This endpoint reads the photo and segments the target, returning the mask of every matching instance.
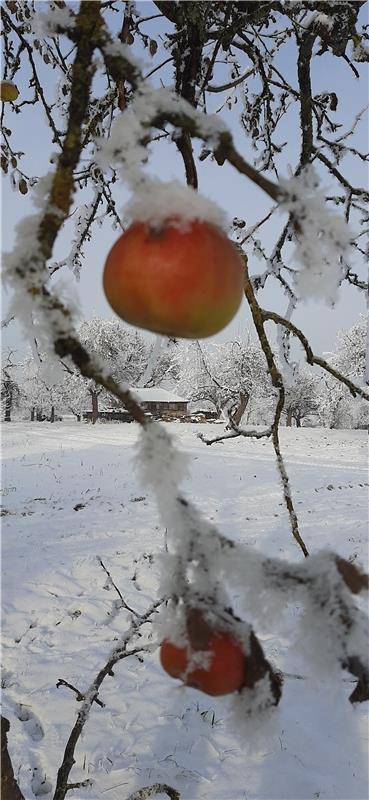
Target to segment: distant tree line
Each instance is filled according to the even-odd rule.
[[[132,386],[160,386],[176,392],[189,401],[189,410],[195,412],[199,410],[214,412],[225,420],[225,424],[268,424],[272,418],[275,400],[273,388],[260,345],[248,336],[219,344],[166,340],[152,345],[137,332],[126,329],[117,321],[105,320],[97,317],[82,324],[79,331],[81,339],[91,352],[103,359],[116,379]],[[4,422],[16,419],[53,422],[63,416],[72,414],[80,422],[85,411],[89,410],[92,422],[96,422],[101,409],[120,407],[120,403],[93,381],[84,378],[67,363],[52,364],[39,353],[31,355],[22,362],[17,360],[13,350],[3,354],[1,393]],[[369,422],[369,410],[364,400],[352,397],[348,388],[328,375],[296,362],[285,374],[286,390],[284,424],[288,426],[319,425],[330,428],[365,427]],[[335,352],[325,354],[329,363],[356,382],[364,381],[367,321],[363,314],[358,323],[348,330],[338,333]]]

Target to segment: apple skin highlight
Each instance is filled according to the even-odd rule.
[[[220,331],[232,320],[242,301],[244,280],[243,262],[235,247],[222,231],[210,223],[194,221],[182,228],[170,222],[158,229],[153,229],[146,223],[133,223],[113,246],[106,260],[103,278],[103,284],[106,297],[114,311],[125,321],[135,326],[166,335],[187,338],[206,338]]]

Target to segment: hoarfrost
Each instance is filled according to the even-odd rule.
[[[353,60],[357,62],[367,62],[369,59],[369,49],[367,45],[362,41],[360,37],[356,37],[356,40],[353,48],[352,55]]]
[[[59,29],[72,29],[75,25],[75,14],[72,9],[67,7],[61,8],[54,5],[45,13],[40,13],[37,8],[31,16],[29,24],[34,35],[41,39],[48,36],[52,36],[61,31]]]
[[[138,191],[126,208],[126,213],[133,221],[150,223],[151,227],[159,227],[166,221],[170,220],[171,224],[182,229],[186,227],[186,223],[195,220],[205,221],[225,230],[227,229],[226,215],[215,203],[201,195],[191,187],[183,184],[176,180],[164,183],[158,180],[151,180],[143,189]]]
[[[21,220],[16,227],[16,242],[12,251],[3,255],[3,274],[4,283],[13,291],[9,312],[17,318],[24,331],[26,338],[37,338],[42,350],[55,359],[53,343],[59,336],[70,333],[73,321],[79,312],[75,299],[68,285],[62,281],[58,283],[58,297],[68,309],[68,314],[57,304],[48,305],[48,298],[43,295],[43,287],[49,277],[49,272],[44,266],[44,257],[38,240],[39,226],[47,208],[49,213],[60,214],[58,209],[46,206],[53,179],[53,174],[49,173],[39,180],[32,190],[32,197],[34,204],[39,211]],[[22,283],[22,291],[18,291],[18,283]]]
[[[291,214],[297,233],[297,242],[292,257],[302,266],[295,278],[295,286],[302,299],[321,298],[331,305],[335,302],[339,286],[344,274],[343,260],[347,259],[352,237],[351,231],[343,218],[335,214],[326,206],[324,189],[320,186],[318,176],[312,167],[308,167],[299,176],[280,181],[282,189],[287,193],[287,197],[281,201],[280,207]]]
[[[298,632],[295,645],[305,650],[305,655],[319,673],[332,673],[339,665],[348,667],[350,658],[358,658],[363,665],[367,660],[368,634],[368,621],[354,600],[340,573],[335,554],[325,551],[312,556],[303,563],[293,564],[274,558],[266,558],[255,550],[223,539],[214,526],[204,519],[197,509],[179,495],[178,486],[187,473],[187,457],[175,451],[171,436],[156,423],[151,423],[141,437],[138,449],[137,464],[142,480],[154,490],[163,522],[168,529],[169,552],[161,556],[162,578],[161,588],[165,595],[181,598],[179,603],[171,601],[159,619],[160,634],[183,643],[186,620],[186,605],[201,609],[211,625],[232,628],[246,655],[249,651],[250,625],[227,615],[228,602],[225,585],[242,588],[242,604],[249,618],[262,629],[270,630],[271,626],[281,624],[289,602],[296,602],[296,595],[304,610],[298,617]],[[244,711],[249,714],[265,709],[272,701],[272,689],[268,674],[255,686],[251,693],[247,690]]]
[[[147,159],[148,132],[153,121],[164,111],[169,114],[185,114],[193,120],[209,142],[210,138],[216,142],[220,133],[224,130],[224,124],[214,115],[199,115],[190,104],[166,89],[155,90],[141,87],[126,112],[115,120],[108,140],[99,139],[96,160],[104,169],[115,163],[120,166],[123,179],[127,181],[134,195],[127,211],[133,220],[150,222],[154,225],[161,225],[163,221],[176,216],[185,222],[191,219],[200,219],[226,229],[227,221],[224,212],[213,202],[201,196],[190,187],[181,184],[177,181],[163,183],[157,179],[153,180],[142,171]]]
[[[143,65],[141,60],[135,57],[133,53],[131,45],[116,41],[112,41],[105,44],[104,49],[104,53],[113,57],[114,58],[122,58],[138,69],[141,69]]]
[[[317,24],[324,26],[328,31],[332,30],[336,20],[336,16],[329,17],[327,14],[323,13],[318,13],[315,17],[314,19],[314,23]]]

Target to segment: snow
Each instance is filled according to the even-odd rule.
[[[125,209],[126,215],[134,222],[147,222],[154,228],[159,228],[170,219],[170,224],[181,229],[186,229],[186,225],[193,220],[205,221],[222,229],[227,230],[227,223],[226,214],[211,200],[200,194],[191,187],[183,184],[176,180],[164,183],[158,180],[146,180],[143,187],[137,191],[134,197]]]
[[[166,424],[163,429],[177,440],[183,456],[168,464],[168,440],[162,432],[162,455],[158,462],[157,427],[139,444],[156,452],[143,487],[132,468],[139,438],[136,424],[12,423],[3,427],[3,557],[7,567],[3,579],[3,712],[10,720],[9,748],[25,799],[31,800],[54,783],[65,745],[79,706],[71,689],[55,686],[60,677],[85,692],[109,654],[123,639],[132,622],[96,556],[101,558],[129,606],[143,614],[158,595],[165,530],[147,486],[171,476],[173,492],[181,480],[184,494],[193,498],[205,519],[249,549],[251,559],[262,553],[306,566],[289,532],[270,441],[235,440],[205,448],[196,435],[200,431],[210,438],[220,432],[217,425]],[[326,677],[314,671],[308,650],[312,641],[295,626],[303,613],[298,599],[282,600],[283,614],[266,615],[257,625],[245,608],[243,588],[231,586],[234,609],[254,626],[269,659],[286,675],[280,707],[250,722],[236,697],[213,699],[166,677],[159,665],[154,626],[146,625],[141,641],[154,651],[145,655],[142,663],[132,656],[115,667],[114,676],[105,679],[100,696],[106,707],[94,706],[77,749],[71,781],[91,779],[94,785],[72,792],[76,800],[108,798],[123,800],[138,787],[161,781],[179,789],[182,800],[239,800],[245,796],[250,800],[361,800],[368,796],[366,704],[352,708],[347,699],[354,685],[346,672]],[[357,564],[367,563],[367,449],[365,432],[303,428],[282,430],[282,443],[304,539],[312,553],[332,549]],[[189,457],[192,467],[186,478]]]
[[[318,13],[314,18],[314,23],[317,24],[324,26],[328,31],[331,31],[335,23],[336,19],[334,15],[331,17],[324,13]]]
[[[134,387],[133,390],[139,399],[145,402],[163,402],[174,403],[183,402],[181,403],[188,401],[184,397],[168,391],[159,387],[144,388],[138,387]]]
[[[348,259],[352,234],[345,220],[326,206],[325,197],[325,190],[320,184],[319,179],[313,168],[309,165],[299,176],[280,180],[281,187],[289,194],[280,204],[281,210],[288,210],[292,217],[296,232],[294,251],[291,258],[292,266],[300,265],[300,269],[295,277],[295,286],[301,299],[322,299],[330,305],[336,301],[339,287],[344,275],[343,261]]]
[[[57,7],[54,3],[46,12],[41,14],[39,10],[28,9],[31,11],[29,26],[31,33],[41,39],[45,37],[54,35],[62,29],[72,29],[75,25],[75,14],[72,8],[68,8],[67,4],[64,8]]]
[[[124,214],[133,221],[149,222],[154,226],[159,226],[170,218],[172,224],[184,226],[189,220],[198,219],[225,229],[227,225],[226,215],[214,202],[198,193],[192,188],[175,180],[165,183],[157,179],[150,178],[143,170],[143,165],[147,163],[148,134],[153,123],[162,113],[170,115],[185,114],[197,127],[200,133],[206,140],[215,144],[219,139],[219,135],[225,130],[224,125],[216,114],[203,115],[199,113],[186,101],[167,89],[154,89],[141,86],[125,113],[114,120],[108,140],[100,137],[97,141],[96,161],[104,171],[114,164],[118,165],[123,180],[127,183],[133,194],[131,201],[124,210]]]

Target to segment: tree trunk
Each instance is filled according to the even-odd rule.
[[[9,388],[6,393],[5,400],[5,414],[4,421],[7,422],[11,422],[12,398],[13,400],[12,393],[12,392]]]
[[[92,424],[95,424],[98,418],[98,395],[96,391],[91,391],[92,411],[92,416],[91,418]]]
[[[302,416],[299,415],[295,416],[296,423],[296,427],[299,428],[301,427],[301,417]]]
[[[8,750],[7,735],[10,726],[8,721],[5,717],[1,716],[1,796],[2,800],[24,800],[24,796],[20,790],[14,775],[13,768]]]
[[[292,425],[292,410],[289,408],[287,408],[286,415],[287,413],[286,421],[286,425],[287,427],[291,427]]]
[[[35,407],[32,407],[31,410],[31,421],[33,422],[35,419]]]
[[[231,418],[234,425],[239,426],[248,404],[250,396],[246,391],[241,391],[239,395],[239,403],[237,408]]]
[[[51,406],[51,410],[50,419],[49,421],[52,423],[54,423],[55,419],[55,407],[53,406]]]

